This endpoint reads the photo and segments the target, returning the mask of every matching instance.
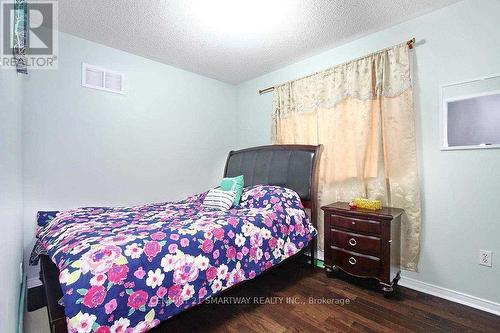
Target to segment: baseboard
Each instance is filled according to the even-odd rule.
[[[27,285],[28,289],[37,287],[42,285],[42,284],[41,280],[37,277],[32,277],[27,279]]]
[[[18,309],[17,328],[17,333],[21,333],[24,332],[24,318],[25,308],[26,296],[27,280],[25,275],[23,274],[22,284],[21,285],[19,299]]]
[[[438,286],[406,277],[403,275],[399,281],[399,285],[448,300],[484,311],[497,315],[500,315],[500,303],[497,303],[450,289]]]
[[[438,286],[410,278],[405,277],[403,272],[399,284],[401,286],[448,300],[457,303],[497,315],[500,315],[500,303],[498,303],[467,294],[461,292]],[[316,265],[322,268],[323,266],[324,252],[318,249],[316,254],[317,258]]]

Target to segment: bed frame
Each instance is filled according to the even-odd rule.
[[[299,195],[305,208],[310,209],[310,218],[313,225],[317,228],[318,208],[318,173],[319,159],[322,145],[267,145],[229,152],[224,171],[224,177],[232,177],[244,174],[245,186],[259,185],[260,184],[282,186],[295,190]],[[51,333],[67,333],[66,319],[63,306],[58,304],[59,299],[63,296],[61,287],[58,280],[59,270],[47,255],[42,255],[40,259],[40,278],[43,284],[46,297],[49,322]],[[297,253],[294,257],[309,250],[310,265],[315,266],[315,255],[316,239],[313,239],[308,247]],[[242,284],[240,283],[224,290],[225,292]]]
[[[298,193],[305,208],[310,209],[310,221],[317,229],[318,209],[318,169],[322,145],[268,145],[264,146],[254,147],[236,151],[230,151],[226,163],[224,171],[224,177],[234,177],[240,175],[244,175],[245,186],[250,186],[263,184],[281,186],[294,190]],[[313,267],[315,264],[315,256],[316,238],[310,242],[310,262]]]

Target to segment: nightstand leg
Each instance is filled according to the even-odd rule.
[[[379,283],[382,291],[383,291],[386,297],[391,295],[394,291],[394,288],[397,286],[400,279],[400,272],[398,272],[390,284],[383,283],[381,282]]]
[[[381,289],[383,291],[385,299],[386,298],[388,298],[392,297],[394,291],[393,287],[386,284],[384,284],[380,283]]]
[[[392,296],[394,292],[394,288],[397,286],[400,279],[400,274],[399,271],[392,281],[390,285],[386,284],[381,282],[379,283],[382,291],[384,292],[384,296],[387,297],[387,298]]]
[[[392,293],[394,291],[393,287],[389,286],[385,284],[380,284],[381,288],[384,293]]]
[[[400,274],[399,271],[393,281],[393,287],[398,285],[398,283],[401,277],[400,278]]]
[[[338,271],[338,268],[334,265],[331,267],[325,267],[326,276],[330,278],[335,277],[335,275]]]

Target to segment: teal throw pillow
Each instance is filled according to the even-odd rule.
[[[220,185],[220,189],[224,191],[235,191],[236,193],[233,203],[233,207],[239,204],[244,186],[244,177],[245,176],[241,175],[236,177],[230,178],[223,178]]]

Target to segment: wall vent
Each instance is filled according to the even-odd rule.
[[[107,91],[117,93],[124,94],[124,74],[84,63],[82,63],[82,86],[84,87]]]

